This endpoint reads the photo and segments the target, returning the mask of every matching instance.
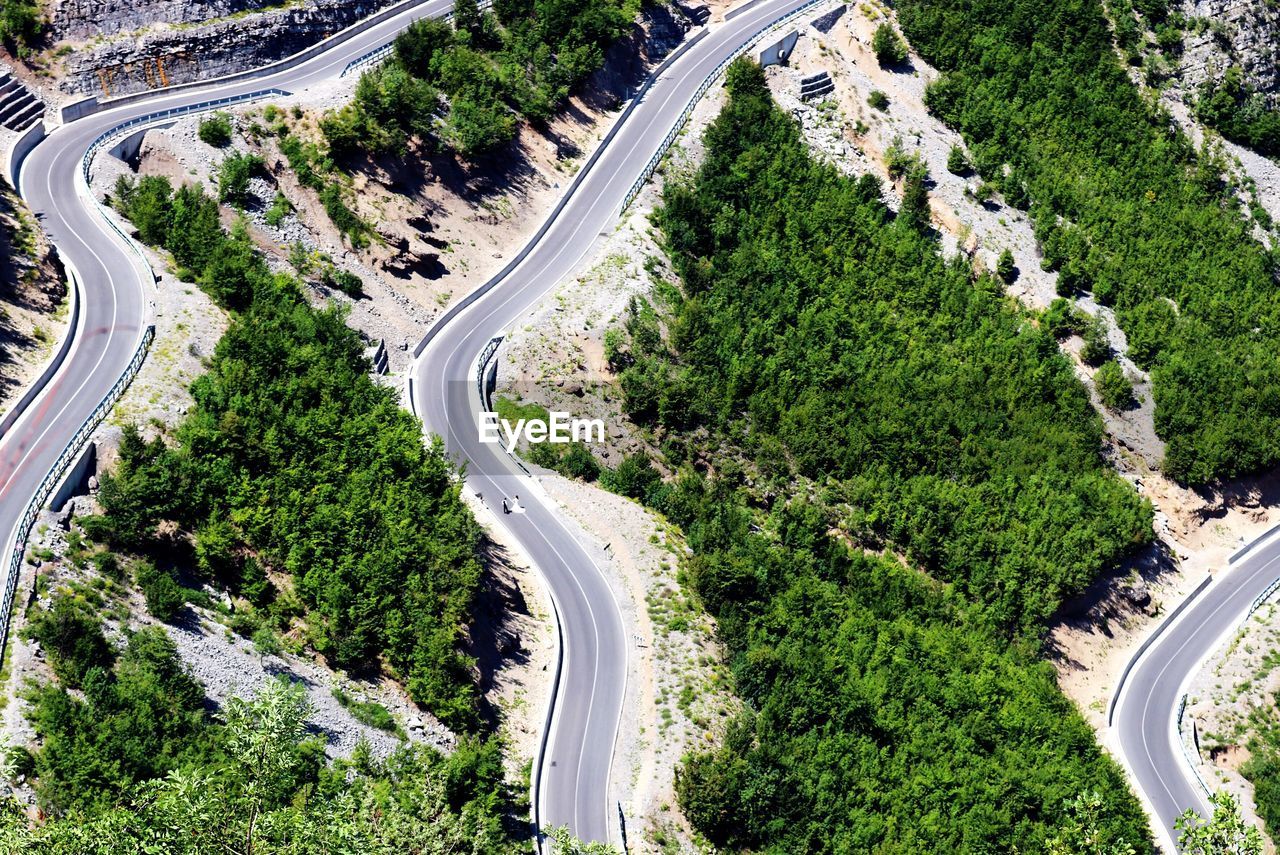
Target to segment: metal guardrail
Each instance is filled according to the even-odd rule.
[[[8,562],[6,583],[0,603],[0,653],[5,649],[17,584],[26,551],[26,542],[38,516],[42,505],[46,502],[84,444],[118,400],[140,369],[155,335],[154,325],[148,325],[127,368],[75,433],[35,491],[15,531],[13,550]]]
[[[81,170],[86,186],[90,183],[91,163],[101,149],[124,133],[132,129],[170,119],[269,97],[285,97],[292,93],[276,88],[270,88],[239,95],[210,100],[141,115],[115,126],[100,134],[91,143],[81,160]],[[134,251],[142,260],[149,273],[150,265],[141,249],[133,239],[120,228],[115,218],[104,214],[103,219]]]
[[[815,7],[831,0],[810,0],[804,4],[774,19],[757,30],[726,58],[704,79],[672,126],[668,133],[624,198],[621,209],[624,213],[649,180],[688,121],[696,105],[731,63],[751,49],[758,40],[769,31],[805,13]]]
[[[496,356],[498,349],[504,338],[501,334],[494,337],[487,343],[477,360],[476,376],[477,388],[482,408],[491,406],[491,391],[487,387],[486,377],[489,365]],[[513,451],[507,451],[503,445],[503,451],[512,462],[526,475],[532,478],[533,474],[519,456]]]
[[[503,336],[499,335],[492,338],[486,345],[479,356],[477,364],[477,386],[482,406],[488,407],[490,403],[490,396],[486,381],[487,369],[497,350],[503,340]]]
[[[1241,626],[1268,600],[1271,598],[1280,587],[1280,577],[1272,582],[1254,600],[1241,622]]]
[[[1212,792],[1199,772],[1199,757],[1192,757],[1187,747],[1186,741],[1183,737],[1182,724],[1188,700],[1188,695],[1184,693],[1180,699],[1175,723],[1177,739],[1185,760],[1190,768],[1197,782],[1207,798],[1211,798]]]
[[[371,50],[348,62],[338,76],[345,77],[353,71],[366,65],[370,65],[384,58],[391,53],[394,48],[394,39],[389,42]],[[480,0],[476,6],[481,10],[488,10],[492,5],[492,0]],[[451,10],[438,18],[444,21],[452,21],[454,14]]]
[[[90,145],[82,160],[82,170],[84,179],[88,183],[90,176],[90,163],[99,150],[108,142],[127,130],[166,119],[178,117],[268,97],[285,97],[292,93],[276,88],[269,88],[239,95],[220,98],[143,114],[113,127],[97,136]]]

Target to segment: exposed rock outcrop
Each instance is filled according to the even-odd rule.
[[[1184,10],[1189,22],[1184,38],[1184,51],[1178,68],[1186,91],[1195,92],[1206,79],[1220,79],[1228,67],[1240,67],[1244,73],[1244,80],[1258,91],[1266,94],[1272,107],[1280,108],[1280,8],[1271,0],[1185,0]]]
[[[198,23],[272,5],[279,5],[278,0],[136,0],[127,4],[108,0],[58,0],[53,5],[50,25],[55,39],[85,39],[97,36],[128,32],[161,23],[179,24],[186,23]]]
[[[75,53],[68,57],[62,88],[69,93],[93,94],[110,97],[196,80],[205,80],[273,61],[303,49],[389,4],[389,0],[313,0],[305,4],[273,8],[254,15],[216,21],[202,26],[160,28],[120,38]],[[245,0],[217,0],[231,5]],[[89,4],[99,0],[75,0]]]

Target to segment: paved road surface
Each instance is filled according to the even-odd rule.
[[[540,776],[539,818],[544,826],[566,824],[582,839],[617,839],[616,806],[609,802],[610,770],[625,687],[628,644],[608,583],[580,546],[571,529],[490,446],[479,446],[467,381],[473,359],[492,335],[502,330],[583,261],[596,237],[615,225],[623,197],[704,77],[744,40],[769,21],[802,4],[801,0],[755,0],[729,21],[717,26],[672,64],[633,111],[520,266],[499,281],[489,283],[483,298],[437,327],[414,369],[416,404],[428,427],[444,437],[449,452],[470,462],[468,484],[488,497],[520,494],[527,513],[503,520],[546,578],[559,609],[565,652],[562,683]],[[82,319],[71,354],[47,388],[0,442],[0,530],[9,540],[27,502],[70,438],[126,367],[148,320],[152,283],[134,252],[96,213],[78,177],[80,158],[97,135],[137,115],[268,88],[296,91],[337,75],[350,60],[386,42],[414,18],[445,13],[452,5],[448,0],[429,0],[298,66],[269,76],[161,95],[78,120],[55,130],[25,159],[19,188],[84,288]]]
[[[607,582],[574,537],[574,527],[534,498],[537,494],[531,482],[508,463],[498,447],[479,443],[474,360],[490,339],[511,327],[529,308],[586,260],[598,236],[609,232],[617,222],[625,194],[703,79],[746,38],[775,18],[803,4],[795,0],[775,0],[755,4],[703,38],[663,73],[584,177],[561,212],[526,259],[474,303],[428,335],[428,344],[413,370],[415,407],[428,427],[444,437],[448,451],[467,465],[468,487],[483,495],[491,508],[500,508],[500,496],[520,495],[530,512],[501,519],[534,560],[555,595],[563,627],[566,658],[553,726],[541,776],[539,815],[544,826],[566,824],[584,839],[617,841],[617,808],[608,801],[612,755],[625,686],[625,668],[629,645]]]
[[[1174,734],[1177,706],[1186,685],[1202,661],[1233,633],[1255,598],[1280,576],[1280,538],[1271,538],[1249,552],[1208,587],[1168,624],[1133,668],[1121,688],[1111,720],[1122,756],[1155,816],[1157,837],[1166,849],[1173,851],[1175,819],[1188,807],[1208,815],[1206,795],[1191,772]]]

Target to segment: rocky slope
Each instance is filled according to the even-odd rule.
[[[85,39],[100,35],[108,35],[138,29],[160,23],[197,23],[261,8],[270,5],[279,5],[278,0],[176,0],[142,0],[128,4],[121,4],[104,0],[59,0],[51,5],[50,26],[54,39]]]
[[[1243,70],[1245,81],[1267,96],[1272,107],[1280,108],[1280,7],[1272,0],[1185,0],[1182,9],[1188,19],[1179,71],[1182,84],[1189,91],[1196,91],[1204,81],[1220,79],[1227,68],[1238,66]]]
[[[0,182],[0,414],[4,413],[43,369],[67,325],[67,287],[61,264],[30,212],[7,184]]]
[[[258,13],[208,20],[224,9],[231,14],[253,4],[248,0],[216,0],[212,3],[162,2],[141,4],[143,15],[135,8],[121,14],[113,3],[109,13],[103,13],[99,0],[68,0],[86,11],[55,18],[55,32],[72,36],[124,31],[136,17],[142,25],[175,20],[181,26],[161,26],[141,31],[136,30],[71,52],[64,61],[61,85],[63,92],[115,96],[221,75],[260,65],[293,54],[387,5],[383,0],[318,0],[275,7]],[[199,20],[207,23],[186,25]]]

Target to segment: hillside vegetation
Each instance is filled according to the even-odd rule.
[[[410,138],[429,146],[443,145],[468,158],[499,147],[513,139],[519,118],[545,122],[559,108],[573,87],[602,65],[605,49],[631,25],[641,5],[635,0],[497,0],[490,11],[480,12],[474,0],[456,0],[452,24],[428,18],[417,21],[396,39],[393,56],[380,66],[361,75],[353,102],[325,119],[321,125],[335,157],[345,157],[362,150],[373,154],[403,153]]]
[[[192,391],[196,403],[173,437],[145,441],[136,427],[125,428],[118,467],[102,479],[102,515],[80,519],[84,531],[107,550],[69,532],[67,560],[87,573],[30,609],[24,634],[45,652],[56,680],[26,688],[37,746],[0,753],[5,779],[24,773],[33,786],[44,820],[33,826],[14,799],[0,800],[0,851],[57,853],[186,852],[509,852],[523,849],[522,799],[506,785],[500,739],[482,732],[478,693],[460,646],[479,576],[477,525],[460,501],[458,484],[438,445],[424,445],[420,423],[398,407],[393,392],[372,382],[362,342],[336,308],[312,309],[293,276],[271,273],[241,224],[224,232],[216,203],[198,184],[174,188],[164,177],[118,182],[113,202],[135,223],[143,240],[171,253],[176,266],[232,314],[231,325]],[[379,760],[363,740],[349,759],[326,761],[324,739],[310,732],[307,692],[281,678],[254,697],[234,697],[216,712],[167,633],[156,625],[138,627],[127,606],[132,585],[142,592],[149,612],[160,621],[186,620],[185,600],[228,618],[229,628],[252,635],[256,649],[309,645],[336,667],[388,673],[402,680],[411,696],[464,735],[450,756],[410,743]],[[397,724],[385,707],[348,698],[355,718],[391,730]],[[173,569],[234,595],[230,605],[181,584]],[[120,631],[104,632],[104,616]]]
[[[85,524],[91,534],[121,548],[162,553],[192,537],[196,568],[208,578],[249,599],[263,617],[291,631],[300,617],[307,642],[341,668],[377,669],[382,658],[403,677],[410,695],[454,728],[476,725],[476,693],[459,646],[480,572],[476,554],[479,530],[463,503],[439,445],[423,446],[421,424],[397,405],[394,392],[371,381],[363,344],[336,307],[317,311],[306,303],[294,278],[270,273],[242,227],[226,235],[219,225],[216,203],[196,184],[173,189],[165,178],[147,177],[117,187],[116,202],[146,242],[163,247],[223,306],[233,310],[233,320],[204,374],[191,387],[196,404],[176,433],[176,443],[128,441],[122,445],[119,469],[104,478],[99,497],[105,514]],[[267,583],[267,572],[287,574],[298,597]],[[177,523],[178,534],[159,532],[164,521]]]
[[[53,685],[40,688],[36,722],[45,743],[34,761],[42,807],[49,812],[40,825],[31,826],[21,806],[9,796],[0,801],[0,852],[63,855],[126,855],[161,852],[179,855],[215,852],[291,853],[314,852],[351,853],[466,852],[484,855],[517,849],[498,811],[508,798],[496,743],[465,742],[449,758],[423,747],[405,748],[383,761],[372,757],[364,745],[350,760],[325,764],[322,744],[306,731],[308,708],[303,690],[280,679],[252,698],[233,698],[217,720],[201,709],[202,693],[161,630],[151,629],[133,634],[112,672],[95,667],[86,680],[82,700]],[[150,754],[162,744],[167,753]]]
[[[1168,116],[1148,103],[1130,81],[1112,46],[1112,34],[1097,0],[904,0],[896,5],[902,29],[920,54],[944,73],[926,92],[929,108],[965,135],[978,169],[1013,204],[1030,210],[1048,265],[1062,270],[1061,290],[1090,290],[1101,303],[1113,306],[1130,342],[1129,356],[1153,375],[1156,429],[1167,444],[1164,469],[1176,479],[1196,483],[1254,473],[1280,462],[1280,290],[1275,284],[1279,255],[1265,251],[1251,236],[1251,224],[1220,177],[1221,165],[1196,153]]]
[[[735,849],[787,852],[1074,851],[1089,836],[1150,851],[1142,810],[1035,652],[1041,622],[1060,602],[1151,537],[1151,510],[1100,461],[1101,423],[1051,336],[1005,298],[999,282],[941,258],[936,241],[908,204],[896,218],[883,204],[875,178],[849,179],[811,158],[793,122],[772,104],[759,68],[740,60],[729,71],[730,102],[707,132],[705,161],[691,184],[669,183],[659,221],[685,289],[658,312],[639,304],[628,321],[628,367],[621,376],[627,410],[652,428],[677,476],[664,483],[646,461],[632,458],[605,479],[612,488],[642,498],[684,528],[694,552],[686,571],[728,646],[737,690],[749,706],[717,750],[689,757],[679,777],[680,798],[689,818],[714,843]]]
[[[1280,112],[1268,106],[1265,96],[1254,89],[1245,82],[1240,67],[1228,68],[1221,80],[1209,80],[1202,86],[1196,105],[1197,117],[1229,139],[1269,157],[1280,157]]]

